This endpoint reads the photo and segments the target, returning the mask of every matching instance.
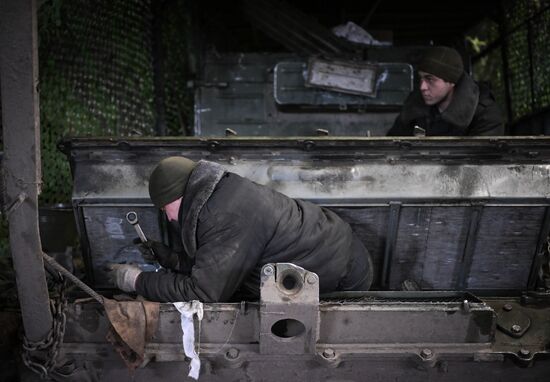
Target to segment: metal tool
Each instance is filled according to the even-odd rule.
[[[138,236],[143,243],[147,243],[147,239],[144,233],[139,224],[137,212],[131,211],[126,214],[126,220],[132,225],[133,225],[138,235]]]

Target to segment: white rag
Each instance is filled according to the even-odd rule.
[[[198,379],[200,370],[200,360],[198,355],[195,350],[195,340],[193,320],[193,317],[195,313],[200,323],[203,317],[203,304],[200,302],[195,300],[190,302],[178,302],[172,303],[181,314],[181,324],[183,335],[182,337],[183,341],[183,347],[185,355],[191,359],[190,370],[188,376],[196,380]]]

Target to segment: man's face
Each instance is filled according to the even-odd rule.
[[[420,77],[420,91],[424,101],[427,106],[436,105],[445,100],[447,96],[451,93],[454,88],[455,84],[446,81],[442,79],[431,74],[425,72],[419,71],[418,73]]]
[[[179,210],[181,205],[182,197],[179,198],[163,207],[162,210],[165,212],[167,217],[169,221],[178,221]]]

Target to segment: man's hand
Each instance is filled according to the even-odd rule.
[[[140,239],[135,239],[133,243],[137,244],[142,256],[146,262],[152,262],[156,261],[163,267],[169,269],[177,269],[179,260],[177,253],[173,252],[171,248],[159,242],[150,240],[144,243],[138,240]]]
[[[137,278],[142,271],[138,266],[131,264],[109,264],[108,267],[110,269],[109,276],[110,281],[114,284],[121,290],[128,292],[135,292],[136,288],[135,286]]]

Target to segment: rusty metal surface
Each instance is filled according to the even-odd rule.
[[[262,380],[275,381],[287,370],[293,377],[307,380],[321,376],[328,379],[359,381],[382,364],[390,369],[377,380],[384,380],[391,374],[398,380],[413,380],[432,375],[444,380],[452,380],[458,375],[470,375],[469,370],[480,367],[470,378],[475,381],[490,377],[505,381],[517,379],[529,380],[550,370],[546,345],[549,339],[550,309],[548,305],[531,306],[520,304],[518,299],[492,299],[480,300],[468,294],[438,292],[351,292],[322,299],[318,307],[320,315],[319,338],[312,352],[283,353],[284,346],[295,344],[300,338],[280,339],[277,352],[260,352],[265,337],[259,335],[263,314],[271,315],[272,322],[295,316],[297,305],[302,305],[302,301],[290,299],[286,305],[279,304],[277,312],[270,312],[257,303],[227,304],[205,304],[205,315],[200,328],[200,355],[203,366],[200,380],[215,381],[223,377],[238,378],[248,376],[259,377],[258,371],[276,365],[284,371],[262,374]],[[74,358],[92,360],[105,375],[117,374],[117,365],[112,361],[115,355],[105,342],[106,320],[97,304],[85,303],[70,305],[64,350]],[[135,374],[143,376],[163,370],[168,379],[186,363],[181,344],[181,328],[179,324],[179,313],[169,304],[161,304],[158,330],[152,340],[145,348],[146,361]],[[507,305],[531,318],[533,325],[520,339],[496,328],[497,316]],[[278,288],[275,284],[266,283],[263,288]],[[306,328],[309,324],[307,316],[301,316]]]
[[[525,304],[519,299],[488,299],[487,303],[494,309],[497,315],[498,330],[496,332],[493,350],[514,358],[523,366],[528,366],[540,359],[540,351],[548,351],[548,338],[550,335],[550,315],[548,309],[548,305],[541,305]],[[550,363],[550,359],[547,358],[547,362]]]
[[[110,323],[111,327],[106,337],[115,347],[117,351],[121,356],[129,369],[134,369],[143,363],[145,350],[145,345],[153,337],[157,330],[159,317],[159,304],[147,301],[125,301],[121,302],[109,299],[103,299],[104,308]]]
[[[315,273],[309,272],[298,266],[288,263],[266,264],[262,269],[261,278],[260,317],[259,350],[261,354],[277,354],[281,355],[298,354],[314,354],[319,336],[319,323],[320,319],[319,306],[319,278]]]
[[[387,303],[374,303],[342,305],[337,304],[319,305],[320,319],[319,340],[315,348],[317,352],[327,347],[338,348],[344,353],[379,352],[390,346],[395,353],[410,352],[414,346],[399,348],[404,344],[414,344],[418,347],[425,343],[437,344],[441,349],[450,344],[463,344],[462,352],[469,353],[466,344],[479,344],[472,348],[489,348],[495,333],[495,321],[493,311],[485,303],[469,303],[468,307],[463,306],[463,302],[443,303],[423,303],[397,304]],[[255,304],[251,304],[243,310],[240,304],[206,304],[205,309],[205,317],[201,325],[201,354],[206,357],[210,355],[214,356],[236,344],[248,344],[249,349],[260,353],[260,342],[265,339],[260,335],[260,308]],[[72,305],[68,313],[68,325],[65,338],[65,344],[92,343],[105,343],[105,336],[108,326],[98,306],[79,307]],[[159,328],[150,344],[145,347],[146,353],[153,355],[166,344],[181,344],[181,331],[178,312],[167,304],[163,304],[160,311]],[[267,313],[278,319],[294,317],[293,304],[289,302],[285,309]],[[171,347],[177,354],[182,353],[182,349]],[[285,354],[280,351],[266,354]],[[307,350],[299,354],[310,354]]]
[[[496,320],[493,310],[484,302],[469,295],[449,292],[357,292],[356,296],[368,297],[360,304],[347,294],[340,299],[351,303],[323,299],[318,306],[320,324],[318,348],[329,345],[340,346],[352,344],[390,344],[395,342],[410,343],[438,343],[442,345],[452,343],[471,343],[488,344],[494,339]],[[250,344],[259,352],[261,318],[261,314],[272,314],[274,318],[292,318],[294,311],[303,302],[290,300],[285,305],[280,304],[277,312],[269,312],[259,302],[204,304],[204,318],[201,325],[201,354],[217,353],[229,343],[240,344]],[[103,343],[109,326],[99,305],[87,302],[71,304],[67,313],[66,343]],[[178,311],[170,304],[161,304],[158,328],[151,343],[164,344],[177,344],[181,342],[181,329]],[[300,319],[313,321],[310,316],[304,314]],[[146,345],[146,349],[153,349],[158,345]],[[407,339],[398,342],[398,338]]]

